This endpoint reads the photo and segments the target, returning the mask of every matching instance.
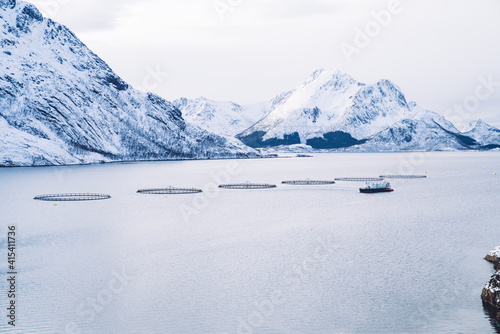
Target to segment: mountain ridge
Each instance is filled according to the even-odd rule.
[[[399,86],[387,79],[383,79],[373,84],[360,83],[347,74],[334,70],[321,69],[314,72],[302,83],[293,90],[280,94],[273,99],[264,117],[248,128],[235,136],[249,146],[260,149],[264,148],[288,146],[295,147],[300,151],[304,150],[304,145],[320,150],[387,151],[410,150],[449,150],[493,148],[500,144],[500,139],[492,126],[468,133],[461,132],[442,115],[419,107],[415,102],[408,101]],[[201,108],[197,113],[204,114]],[[201,128],[205,125],[197,123]]]
[[[253,157],[259,156],[258,152],[242,144],[237,139],[219,136],[185,122],[180,111],[169,102],[154,94],[138,92],[125,82],[100,58],[95,54],[66,27],[42,16],[35,6],[26,2],[0,0],[0,62],[2,70],[0,74],[0,132],[2,136],[0,143],[0,166],[29,166],[75,164],[119,161]]]
[[[129,161],[184,159],[237,158],[262,156],[256,149],[288,146],[287,150],[391,151],[485,149],[500,148],[500,130],[479,120],[470,124],[460,131],[442,115],[420,108],[416,103],[407,100],[402,90],[390,80],[383,79],[373,84],[365,84],[340,71],[320,69],[314,72],[301,84],[292,90],[284,92],[265,102],[248,105],[210,100],[205,98],[189,99],[183,98],[170,102],[154,94],[137,91],[123,80],[66,27],[42,16],[35,6],[24,1],[0,0],[0,123],[0,166],[37,166]]]
[[[244,106],[228,101],[213,101],[203,97],[195,99],[180,98],[171,103],[177,108],[182,111],[182,116],[189,122],[196,124],[206,130],[222,136],[229,136],[233,137],[240,132],[244,130],[262,118],[272,102],[263,102]]]

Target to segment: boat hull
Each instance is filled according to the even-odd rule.
[[[363,193],[379,193],[388,192],[392,192],[395,190],[393,189],[366,189],[360,188],[360,192]]]

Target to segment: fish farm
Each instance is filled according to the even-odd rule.
[[[370,182],[381,181],[385,180],[381,177],[346,177],[344,178],[336,178],[335,181],[347,181],[364,182]]]
[[[219,188],[232,189],[265,189],[274,188],[278,187],[276,185],[268,184],[260,184],[246,183],[243,183],[239,184],[227,184],[219,185]]]
[[[184,188],[169,187],[165,188],[142,189],[141,189],[137,191],[137,193],[142,194],[163,195],[173,195],[186,194],[190,194],[201,193],[202,191],[201,189],[191,188]]]
[[[329,181],[309,180],[296,180],[294,181],[283,181],[282,184],[295,185],[328,185],[335,184],[335,181]]]
[[[80,193],[76,193],[74,194],[57,194],[41,195],[33,197],[35,200],[46,201],[85,201],[104,200],[112,198],[110,195],[102,194]]]
[[[373,182],[382,181],[385,179],[423,179],[428,177],[425,175],[382,175],[379,177],[351,177],[335,178],[335,180],[313,180],[309,179],[301,180],[294,180],[282,181],[282,184],[291,185],[332,185],[339,181],[366,182]],[[106,194],[84,193],[69,193],[65,194],[51,194],[35,196],[33,200],[46,201],[58,201],[62,202],[67,201],[85,201],[106,200],[111,198],[111,196]],[[161,195],[170,195],[191,194],[202,193],[203,190],[195,188],[179,188],[170,186],[166,188],[161,188],[141,189],[136,192],[140,194]],[[264,189],[277,188],[277,185],[264,183],[256,183],[244,182],[246,183],[230,184],[225,184],[219,185],[219,188],[230,189]]]
[[[427,176],[425,175],[383,175],[385,176],[381,176],[381,178],[394,179],[420,179],[427,178]]]

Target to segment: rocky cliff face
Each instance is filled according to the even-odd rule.
[[[110,161],[234,157],[257,156],[256,152],[234,139],[218,136],[185,122],[179,110],[170,103],[156,95],[135,90],[114,73],[108,65],[84,45],[68,28],[42,16],[35,6],[25,2],[0,0],[0,166],[30,166],[105,162]]]
[[[489,282],[485,286],[482,291],[481,297],[484,305],[490,312],[496,320],[500,321],[500,245],[486,255],[485,259],[493,263],[495,267],[496,272],[492,276]]]

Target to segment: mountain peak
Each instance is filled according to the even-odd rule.
[[[31,26],[35,23],[39,23],[44,21],[43,16],[36,6],[30,3],[4,0],[0,0],[0,9],[7,13],[4,17],[0,16],[4,22],[4,31],[15,35],[19,38],[19,32],[27,33],[31,31]]]
[[[316,79],[326,71],[324,68],[319,68],[321,69],[318,69],[311,74],[309,78],[313,80],[315,80]]]
[[[387,79],[380,79],[377,84],[381,86],[384,86],[392,88],[399,90],[401,89],[394,83],[391,80]]]
[[[16,0],[0,0],[0,8],[5,8],[14,9],[16,5]]]
[[[355,81],[351,76],[345,73],[340,71],[341,70],[325,69],[321,68],[312,73],[309,77],[304,84],[304,86],[316,81],[329,82],[339,82],[344,81],[348,82]]]
[[[473,130],[482,126],[487,125],[485,122],[480,119],[478,119],[476,120],[471,122],[464,126],[464,127],[461,132],[464,133],[469,132]]]
[[[189,99],[183,98],[173,101],[173,105],[179,109],[186,120],[206,130],[220,135],[233,137],[235,135],[251,126],[263,117],[268,108],[269,102],[245,106],[241,106],[233,102],[227,101],[217,101],[209,100],[203,97],[193,99]]]
[[[500,147],[500,129],[490,125],[482,120],[478,119],[466,125],[462,130],[462,134],[472,138],[484,146],[490,146],[490,148]]]

